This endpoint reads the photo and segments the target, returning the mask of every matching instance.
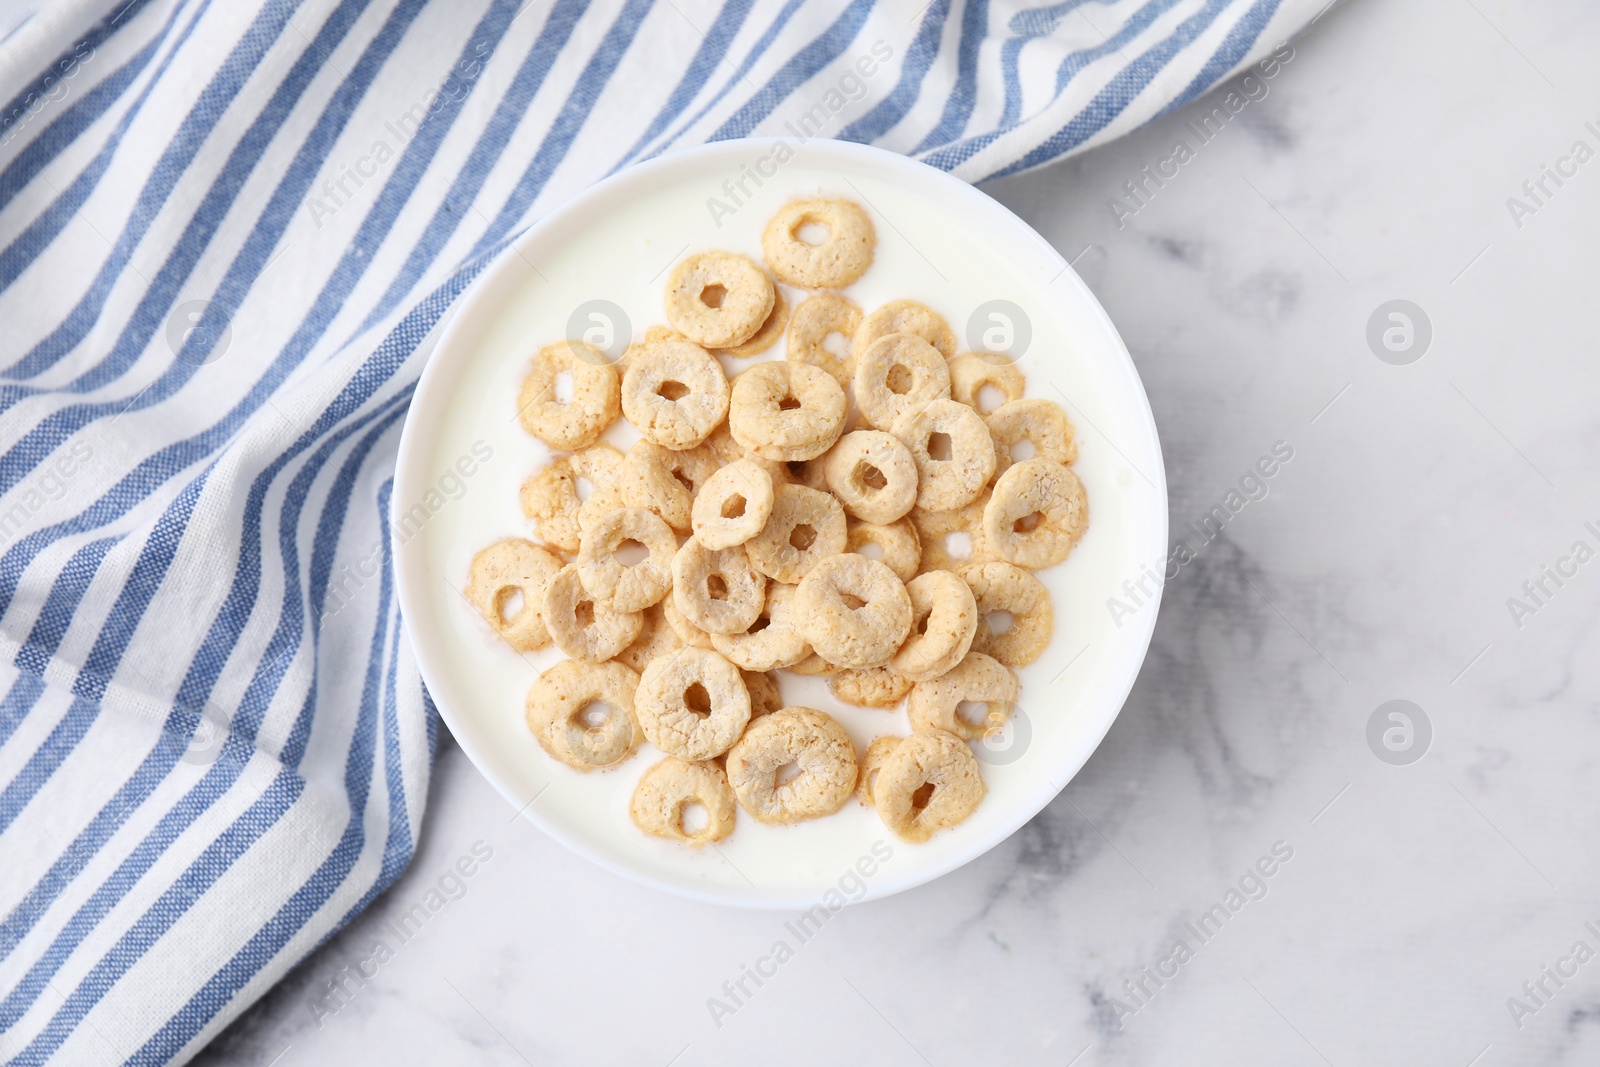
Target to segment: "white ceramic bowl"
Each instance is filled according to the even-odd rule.
[[[992,198],[942,172],[885,151],[836,141],[747,140],[716,143],[653,160],[607,179],[544,218],[493,263],[462,298],[419,383],[403,433],[393,496],[398,593],[423,677],[446,723],[468,756],[515,808],[558,840],[611,871],[688,898],[751,906],[805,908],[891,894],[937,878],[993,848],[1047,804],[1084,764],[1119,712],[1146,652],[1160,593],[1115,618],[1107,603],[1165,559],[1167,528],[1165,481],[1157,431],[1137,373],[1114,327],[1089,290],[1048,243]],[[666,272],[688,249],[725,248],[760,259],[760,230],[778,206],[799,195],[846,196],[869,207],[877,229],[876,262],[848,294],[866,310],[897,297],[919,298],[944,314],[967,346],[1013,347],[1028,378],[1028,394],[1061,401],[1075,425],[1092,521],[1066,563],[1039,574],[1051,591],[1057,626],[1048,652],[1021,671],[1020,712],[1007,736],[977,747],[989,793],[969,820],[921,845],[903,844],[854,798],[835,815],[790,827],[767,827],[742,812],[730,838],[698,851],[644,835],[628,820],[627,803],[639,775],[661,756],[648,745],[616,770],[582,775],[547,758],[523,724],[524,695],[540,669],[561,657],[554,649],[522,657],[494,637],[461,595],[471,555],[501,537],[529,535],[517,498],[520,484],[549,454],[516,423],[516,394],[535,348],[585,330],[618,353],[630,332],[615,310],[630,319],[632,337],[664,319],[660,297]],[[834,713],[861,747],[880,733],[907,733],[906,712],[853,708],[834,701],[820,680],[783,673],[785,701]],[[621,419],[606,438],[624,449],[636,436]],[[985,305],[998,299],[1022,310],[991,318]],[[782,343],[760,358],[782,358]]]

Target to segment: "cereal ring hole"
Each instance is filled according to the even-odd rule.
[[[791,395],[786,395],[778,402],[778,408],[783,411],[799,409],[802,405],[800,400]]]
[[[973,729],[983,729],[991,724],[992,706],[988,702],[974,701],[962,701],[956,707],[955,714],[958,720]]]
[[[669,380],[662,383],[656,390],[657,395],[669,401],[676,401],[687,395],[691,391],[685,384],[674,380]]]
[[[798,224],[791,229],[791,236],[804,244],[814,247],[825,245],[831,239],[831,228],[825,223],[807,215],[801,217]]]
[[[586,629],[594,624],[594,602],[587,599],[579,601],[574,608],[574,616],[579,626]]]
[[[817,539],[817,530],[809,524],[801,523],[793,527],[788,540],[790,545],[800,551],[805,551],[810,549]]]
[[[650,553],[648,548],[640,541],[630,538],[622,541],[615,550],[613,554],[618,563],[625,567],[633,567],[649,558]]]
[[[747,629],[746,634],[752,635],[766,629],[770,624],[770,619],[764,611]]]
[[[952,444],[950,435],[942,432],[934,432],[928,438],[927,449],[929,458],[935,461],[949,461],[952,457]]]
[[[852,340],[837,330],[828,333],[821,342],[821,347],[832,355],[841,360],[847,359],[851,355]]]
[[[1015,618],[1010,611],[998,610],[982,617],[992,635],[1001,635],[1012,629],[1015,624]]]
[[[679,469],[674,469],[672,472],[673,477],[687,490],[692,494],[697,491],[695,483]]]
[[[931,782],[924,781],[913,793],[911,797],[911,806],[914,811],[919,813],[925,809],[931,801],[937,787]]]
[[[513,625],[525,608],[525,599],[522,589],[518,586],[507,586],[497,591],[495,598],[496,611],[500,618],[508,625]]]
[[[904,395],[912,389],[914,384],[914,376],[912,370],[902,363],[897,363],[889,368],[885,378],[885,383],[890,392],[896,395]]]
[[[721,517],[728,519],[734,519],[743,516],[747,506],[747,502],[744,496],[740,494],[734,494],[725,500],[720,511]]]
[[[554,398],[558,403],[565,404],[569,403],[573,400],[575,393],[573,379],[571,372],[563,369],[556,374],[554,382]]]
[[[682,833],[688,837],[694,837],[705,831],[710,823],[710,813],[706,806],[697,799],[690,797],[679,803],[676,821]]]
[[[1033,512],[1017,519],[1013,524],[1013,531],[1020,534],[1026,534],[1031,532],[1039,526],[1044,520],[1044,516],[1038,512]]]
[[[805,473],[806,461],[796,460],[786,461],[784,465],[790,476],[795,479],[802,479]]]
[[[964,560],[970,558],[972,551],[972,539],[969,533],[962,531],[956,531],[945,535],[945,545],[946,553],[952,558]]]
[[[1009,453],[1013,463],[1033,458],[1037,455],[1038,451],[1036,444],[1031,438],[1024,437],[1009,446]]]
[[[709,694],[705,687],[699,682],[695,682],[686,689],[683,696],[684,703],[688,710],[701,717],[709,717],[712,709]]]
[[[852,472],[852,479],[861,491],[872,490],[881,490],[888,484],[887,479],[879,468],[863,461],[856,466]]]
[[[804,772],[803,768],[796,762],[790,761],[778,767],[774,772],[774,782],[776,787],[781,789],[799,778]]]
[[[574,724],[582,726],[587,732],[592,732],[606,726],[610,721],[614,710],[608,705],[602,702],[596,701],[589,704],[575,713],[571,720]]]
[[[857,549],[857,553],[869,559],[882,560],[884,553],[883,546],[875,542],[867,542]]]
[[[580,475],[574,479],[575,489],[577,497],[580,503],[585,502],[591,497],[596,488],[593,482],[586,477]]]
[[[706,584],[708,596],[715,600],[726,600],[728,596],[728,587],[724,578],[719,574],[714,573],[708,576]]]
[[[865,600],[847,592],[840,593],[842,601],[846,607],[853,611],[858,610],[867,604]]]
[[[720,309],[727,294],[727,288],[720,284],[714,283],[703,288],[698,299],[709,308]]]
[[[992,383],[986,382],[977,389],[974,399],[976,408],[980,414],[989,414],[1008,401],[1007,396],[1000,387]]]
[[[923,636],[927,635],[929,622],[932,613],[930,612],[920,613],[914,617],[912,630],[915,636]]]

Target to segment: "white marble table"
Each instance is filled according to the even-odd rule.
[[[201,1064],[949,1064],[1588,1064],[1600,1061],[1600,963],[1573,945],[1600,953],[1600,672],[1594,656],[1600,562],[1572,558],[1575,542],[1600,552],[1596,337],[1600,162],[1570,157],[1575,140],[1600,151],[1600,11],[1584,0],[1354,0],[1325,15],[1259,98],[1202,146],[1188,126],[1218,102],[1215,96],[1105,149],[991,189],[1071,257],[1122,329],[1149,390],[1166,449],[1173,529],[1196,553],[1169,585],[1149,661],[1121,717],[1089,765],[1038,818],[979,861],[925,888],[843,911],[718,1027],[706,1007],[782,934],[785,915],[733,911],[664,897],[599,870],[520,823],[452,745],[443,746],[420,854],[398,885],[202,1054]],[[415,906],[477,841],[493,855],[364,985],[349,977],[382,927]],[[1431,325],[1431,343],[1394,353],[1368,346],[1368,318],[1396,298],[1414,302]],[[1389,700],[1413,701],[1432,728],[1389,760],[1368,744],[1368,720]],[[1279,441],[1293,455],[1210,540],[1193,530]],[[1181,138],[1194,156],[1140,205],[1107,203]],[[1569,172],[1532,201],[1544,165]]]

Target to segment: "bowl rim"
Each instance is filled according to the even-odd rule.
[[[749,153],[783,145],[805,164],[824,167],[836,161],[905,174],[908,181],[930,184],[982,220],[983,216],[1059,269],[1049,285],[1073,285],[1114,345],[1115,369],[1130,378],[1141,437],[1156,461],[1147,476],[1159,497],[1159,530],[1151,529],[1151,541],[1164,555],[1169,531],[1167,484],[1158,429],[1139,373],[1111,317],[1064,257],[1022,218],[982,191],[948,173],[895,152],[846,141],[815,137],[796,148],[784,137],[758,137],[718,141],[674,151],[617,171],[560,203],[501,249],[458,298],[442,327],[415,386],[399,440],[388,521],[395,530],[405,501],[420,499],[436,423],[420,416],[441,402],[437,384],[462,357],[448,358],[481,315],[491,314],[511,262],[548,233],[567,224],[588,205],[655,177],[728,161],[747,162]],[[698,902],[762,910],[805,908],[819,904],[821,893],[748,895],[726,887],[704,888],[673,881],[616,861],[543,816],[525,799],[493,769],[481,740],[450,709],[445,689],[434,683],[442,676],[443,650],[430,642],[413,640],[413,621],[423,618],[421,589],[426,577],[420,537],[395,545],[391,562],[405,635],[433,704],[467,758],[501,796],[544,833],[583,858],[634,883]],[[1002,843],[1035,817],[1082,770],[1122,710],[1146,658],[1164,591],[1163,586],[1130,623],[1123,650],[1104,691],[1108,696],[1095,719],[1086,720],[1075,744],[1052,774],[1040,773],[1031,789],[1018,794],[999,831],[980,837],[936,863],[872,883],[852,904],[890,897],[952,873]]]

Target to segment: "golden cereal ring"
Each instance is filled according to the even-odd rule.
[[[1026,458],[1041,458],[1065,465],[1075,462],[1077,454],[1074,428],[1061,407],[1053,401],[1041,398],[1013,400],[995,410],[985,420],[993,440],[996,456],[996,476],[1005,472],[1014,462]],[[1024,439],[1031,443],[1033,455],[1015,456],[1016,445]]]
[[[672,586],[671,563],[678,549],[677,539],[668,525],[653,512],[640,508],[620,508],[611,512],[584,531],[576,563],[580,580],[596,602],[619,612],[638,612],[660,601]],[[628,565],[616,555],[630,541],[643,545],[649,557]]]
[[[866,522],[882,525],[892,523],[906,515],[916,501],[918,493],[918,468],[911,452],[896,436],[882,431],[860,430],[843,435],[825,456],[823,470],[827,486],[840,501],[847,513]]]
[[[1000,406],[1021,399],[1025,394],[1026,380],[1021,370],[1007,357],[998,357],[992,354],[968,352],[958,356],[949,362],[952,398],[985,416]],[[985,387],[993,388],[1003,397],[998,404],[986,404],[983,394]]]
[[[530,651],[546,647],[551,640],[543,615],[543,599],[548,582],[562,567],[561,561],[543,549],[526,540],[513,538],[500,541],[478,552],[471,561],[466,596],[496,633],[519,651]],[[509,617],[504,613],[514,595],[521,593],[521,606]]]
[[[912,607],[905,586],[885,564],[854,554],[844,553],[821,560],[801,579],[794,599],[803,632],[817,653],[829,662],[844,668],[876,667],[887,662],[906,637],[911,624]]]
[[[542,606],[544,621],[555,644],[571,658],[593,663],[609,660],[629,646],[643,628],[643,614],[638,612],[617,612],[598,603],[584,590],[575,565],[567,565],[552,576],[545,590]]]
[[[811,647],[800,630],[793,603],[796,587],[774,582],[767,587],[765,606],[746,632],[733,634],[712,633],[712,645],[718,652],[744,670],[762,672],[795,664],[812,653]]]
[[[741,669],[741,676],[745,683],[751,700],[751,718],[754,719],[777,710],[784,706],[778,679],[774,673],[746,671]]]
[[[877,708],[893,708],[910,690],[914,682],[885,665],[876,667],[842,670],[828,677],[827,684],[832,695],[842,702],[859,706]]]
[[[633,700],[640,677],[628,667],[616,662],[593,664],[564,659],[543,671],[527,693],[525,719],[527,725],[545,751],[567,765],[583,771],[616,765],[630,756],[643,736],[634,719]]]
[[[1088,506],[1082,483],[1070,469],[1047,459],[1034,458],[1014,464],[998,480],[983,513],[982,526],[985,545],[1004,561],[1036,570],[1064,561],[1088,525]]]
[[[938,350],[944,361],[955,357],[957,340],[943,316],[916,300],[894,300],[876,309],[863,318],[853,339],[853,351],[858,358],[870,347],[884,337],[896,333],[911,333]]]
[[[883,758],[873,790],[876,808],[884,824],[901,839],[914,843],[924,842],[937,832],[963,822],[977,807],[987,792],[976,760],[966,743],[942,730],[918,730],[895,746]]]
[[[773,305],[765,320],[753,335],[739,345],[709,349],[712,355],[739,358],[749,358],[770,349],[785,332],[789,316],[788,304],[781,290],[773,283]]]
[[[694,627],[708,634],[742,634],[759,616],[765,603],[767,579],[753,567],[744,546],[733,546],[723,549],[708,549],[694,536],[683,543],[672,560],[673,600],[676,610]]]
[[[662,600],[659,605],[664,619],[681,645],[709,650],[714,647],[711,636],[687,620],[677,608],[674,597],[670,595]]]
[[[988,493],[982,493],[973,502],[958,510],[947,512],[930,512],[913,508],[910,518],[917,532],[921,548],[921,571],[954,570],[966,564],[986,561],[995,558],[984,537],[982,524],[984,509],[989,499]]]
[[[911,633],[889,663],[895,671],[915,682],[930,681],[948,672],[962,661],[973,644],[978,624],[978,609],[973,592],[962,578],[948,571],[934,570],[915,577],[906,587],[913,609]]]
[[[826,452],[842,434],[847,405],[844,391],[829,373],[808,364],[774,360],[757,364],[735,376],[728,416],[728,425],[736,442],[761,458],[784,462],[809,460]]]
[[[838,810],[853,791],[857,775],[856,753],[847,732],[830,716],[811,708],[787,707],[755,720],[729,752],[726,762],[728,778],[741,807],[764,824],[787,824],[826,815]],[[780,769],[793,763],[801,773],[789,780],[779,781]]]
[[[886,758],[899,744],[904,738],[894,735],[884,735],[871,740],[859,763],[857,792],[862,804],[872,808],[875,803],[873,792],[877,776]]]
[[[911,691],[908,707],[911,725],[916,729],[938,729],[952,733],[965,740],[980,740],[992,731],[1002,729],[1016,699],[1019,683],[1011,670],[983,653],[970,652],[957,666],[936,679],[917,683]],[[975,725],[960,714],[960,705],[968,702],[986,704],[986,716],[982,725]]]
[[[855,282],[871,266],[875,244],[875,229],[868,213],[856,203],[841,199],[806,199],[788,203],[775,214],[764,229],[762,240],[763,256],[775,274],[784,281],[800,287],[834,289],[843,288]],[[827,227],[827,238],[814,245],[801,238],[801,231],[807,224]]]
[[[616,418],[619,411],[618,373],[602,351],[581,341],[563,341],[541,348],[534,356],[518,398],[519,419],[524,429],[553,449],[566,451],[583,448],[593,443]],[[568,401],[559,398],[560,377],[564,373],[571,380],[572,396]]]
[[[787,669],[799,676],[830,676],[838,672],[840,668],[828,662],[814,652],[810,655]]]
[[[893,432],[909,449],[918,471],[919,481],[916,506],[926,511],[955,511],[967,505],[980,494],[992,476],[996,461],[994,445],[983,419],[972,408],[952,400],[935,400],[900,415],[894,423]]]
[[[768,577],[787,584],[797,584],[818,561],[843,551],[847,537],[846,521],[842,506],[829,494],[797,485],[783,485],[776,488],[773,508],[764,529],[744,545],[755,568]]]
[[[635,713],[647,739],[665,753],[686,760],[706,760],[726,752],[743,733],[750,718],[750,698],[737,668],[717,653],[688,647],[656,660],[644,671],[635,698]]]
[[[888,525],[881,525],[849,520],[845,551],[880,561],[890,568],[902,582],[909,582],[918,572],[922,555],[920,541],[916,528],[908,518]]]
[[[614,658],[636,672],[641,672],[657,657],[671,653],[682,647],[682,643],[665,617],[664,608],[671,601],[669,597],[643,611],[643,622],[640,634],[630,645]]]
[[[598,443],[568,456],[558,457],[529,477],[520,488],[520,499],[524,515],[531,521],[538,536],[565,552],[577,553],[583,528],[602,515],[624,505],[617,487],[623,455],[610,445]],[[592,489],[587,499],[581,498],[579,480],[587,481]]]
[[[884,337],[858,353],[853,379],[854,397],[861,415],[876,429],[888,431],[900,416],[933,400],[950,398],[950,384],[946,361],[938,351],[920,338],[910,333],[895,333]]]
[[[726,416],[730,394],[728,381],[720,363],[696,343],[668,340],[639,347],[630,359],[621,384],[622,412],[643,437],[671,450],[689,450],[703,441]]]
[[[742,544],[760,531],[770,515],[774,500],[773,480],[768,471],[753,460],[738,459],[723,467],[709,478],[693,501],[691,516],[695,537],[708,549],[720,549]]]
[[[630,816],[637,827],[647,833],[697,848],[724,838],[734,829],[736,802],[724,771],[712,761],[688,762],[669,757],[645,771],[630,800]],[[706,814],[705,825],[693,831],[688,829],[688,814],[691,805],[698,805]]]
[[[853,364],[850,354],[850,347],[861,320],[861,309],[848,299],[835,293],[820,293],[810,297],[797,306],[789,321],[787,333],[786,360],[816,366],[830,374],[843,387],[850,388]],[[837,343],[844,355],[839,354],[828,347],[829,339],[836,336],[840,339]]]
[[[629,507],[645,508],[657,514],[675,531],[688,532],[692,526],[692,510],[694,497],[721,466],[714,452],[706,446],[677,452],[643,438],[631,447],[624,458],[617,479],[617,488],[623,503]]]
[[[959,572],[974,594],[979,621],[972,647],[1008,666],[1018,667],[1033,663],[1047,648],[1053,632],[1053,610],[1048,590],[1040,580],[1028,571],[1001,560],[962,567]],[[989,616],[1001,611],[1010,616],[1010,625],[1002,630],[996,629]]]
[[[742,345],[760,330],[771,312],[775,301],[774,286],[765,273],[746,257],[723,251],[709,251],[691,255],[674,267],[668,277],[665,292],[665,311],[671,326],[695,344],[711,348],[726,348]]]

